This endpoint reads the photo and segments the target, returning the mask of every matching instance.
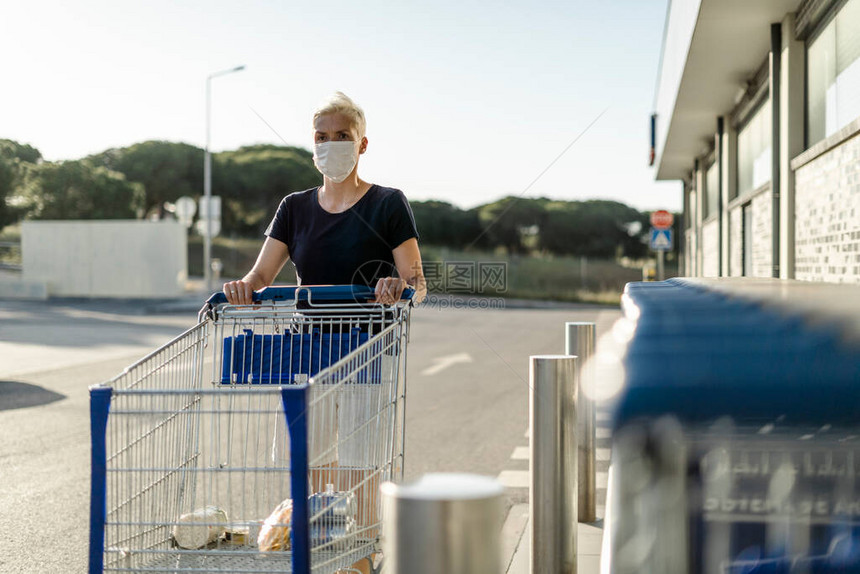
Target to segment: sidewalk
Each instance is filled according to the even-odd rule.
[[[603,542],[603,521],[592,524],[579,523],[576,542],[576,574],[600,574],[600,549]],[[511,522],[518,522],[517,515],[524,513],[526,517],[524,521],[524,529],[513,553],[510,557],[510,563],[505,565],[505,574],[528,574],[531,567],[531,543],[528,526],[528,504],[513,506],[505,524],[506,529]],[[509,556],[505,547],[505,557]],[[501,535],[505,536],[504,528]]]
[[[512,507],[509,513],[502,532],[503,556],[505,561],[510,561],[504,564],[506,574],[529,574],[530,570],[531,550],[531,545],[528,521],[529,508],[527,504],[520,504]],[[579,523],[577,537],[577,574],[600,574],[600,556],[603,532],[603,520],[591,524]]]
[[[600,570],[600,559],[604,528],[604,522],[609,466],[611,453],[610,404],[598,404],[596,411],[596,512],[598,520],[593,523],[578,523],[577,528],[577,574],[598,574]],[[529,528],[529,503],[512,505],[502,529],[503,566],[505,574],[529,574],[531,567],[531,544]],[[527,473],[523,472],[523,480],[528,481]]]

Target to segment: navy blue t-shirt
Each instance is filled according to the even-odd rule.
[[[406,240],[419,237],[410,205],[401,190],[374,185],[349,210],[335,214],[326,211],[319,205],[317,188],[291,194],[283,199],[265,234],[286,244],[292,261],[295,265],[300,285],[338,285],[361,284],[375,287],[377,280],[382,277],[396,276],[392,251]]]

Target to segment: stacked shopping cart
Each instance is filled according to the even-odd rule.
[[[253,306],[228,305],[221,294],[210,299],[197,325],[108,381],[91,389],[91,420],[93,441],[90,572],[335,572],[377,552],[380,529],[379,484],[403,478],[405,368],[410,306],[407,300],[390,307],[372,303],[372,290],[361,287],[265,288]]]

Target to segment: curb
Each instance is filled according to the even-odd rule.
[[[521,571],[514,562],[518,551],[525,537],[528,523],[529,511],[529,504],[522,503],[512,506],[509,512],[502,529],[501,534],[502,558],[503,572],[511,574],[516,574]],[[523,574],[527,571],[522,570]]]

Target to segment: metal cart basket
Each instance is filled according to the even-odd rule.
[[[92,465],[89,572],[260,572],[333,573],[377,552],[380,529],[379,485],[384,481],[403,479],[405,372],[411,292],[394,307],[375,304],[369,287],[264,288],[254,305],[229,306],[221,293],[210,298],[198,324],[107,382],[91,388]]]

